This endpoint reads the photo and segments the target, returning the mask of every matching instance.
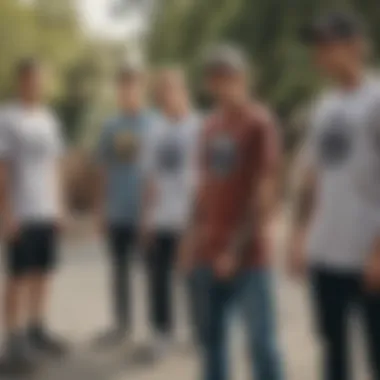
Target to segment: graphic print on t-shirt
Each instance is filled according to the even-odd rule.
[[[219,177],[226,177],[230,175],[234,170],[236,166],[237,158],[237,154],[236,143],[231,137],[226,134],[221,134],[212,138],[208,145],[207,152],[207,159],[208,165],[210,172]]]
[[[117,160],[124,162],[129,162],[134,161],[138,152],[139,145],[136,137],[134,133],[130,131],[119,131],[121,132],[116,132],[113,138],[113,148],[114,154]]]
[[[319,144],[320,155],[322,162],[326,167],[331,168],[342,165],[350,156],[352,149],[352,137],[349,125],[343,115],[339,113],[333,116],[329,121],[329,125],[321,132]]]
[[[164,172],[169,173],[178,173],[182,167],[184,159],[183,154],[184,154],[181,145],[178,141],[174,140],[170,140],[162,143],[162,144],[158,149],[157,155],[159,168]]]

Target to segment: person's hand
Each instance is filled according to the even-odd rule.
[[[104,235],[106,231],[107,226],[106,219],[103,214],[100,213],[95,216],[95,229],[96,233],[100,235]]]
[[[214,264],[214,273],[216,277],[222,280],[226,280],[230,279],[235,275],[238,268],[237,267],[238,264],[236,256],[234,252],[226,251],[217,257],[217,258]]]
[[[288,253],[287,264],[288,271],[291,276],[297,278],[302,277],[306,274],[307,268],[307,262],[305,250],[305,245],[303,237],[298,236],[293,238],[291,242],[290,252]]]
[[[139,232],[139,246],[140,246],[145,249],[150,246],[151,242],[152,244],[153,236],[153,230],[151,226],[147,222],[143,222],[140,227]]]
[[[189,275],[189,274],[192,270],[194,266],[194,249],[193,245],[189,239],[184,238],[180,243],[177,255],[177,268],[180,273],[185,276]]]
[[[364,279],[366,287],[370,292],[380,292],[380,255],[377,251],[375,254],[371,255],[371,256],[367,263],[365,270],[365,277]]]
[[[63,214],[57,219],[55,224],[56,228],[59,233],[64,233],[68,231],[70,224],[69,217],[65,214]]]
[[[19,232],[20,228],[20,225],[12,215],[8,215],[4,217],[2,225],[2,235],[4,239],[4,240],[9,242],[14,240],[17,236]]]

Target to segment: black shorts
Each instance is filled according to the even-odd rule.
[[[7,268],[10,276],[19,276],[27,274],[31,272],[48,273],[54,269],[56,263],[57,239],[57,229],[55,223],[30,223],[22,226],[16,238],[6,246],[6,252]]]

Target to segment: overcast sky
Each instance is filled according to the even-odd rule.
[[[141,28],[144,24],[141,16],[135,12],[130,15],[121,16],[120,18],[115,18],[112,14],[112,6],[115,0],[77,0],[79,11],[85,27],[90,33],[110,38],[121,38]]]

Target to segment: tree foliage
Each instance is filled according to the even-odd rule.
[[[312,69],[305,48],[296,40],[299,28],[325,10],[338,9],[349,9],[359,13],[363,18],[374,41],[375,60],[379,58],[380,44],[380,4],[378,0],[268,0],[264,1],[244,0],[161,0],[157,6],[150,34],[149,49],[151,59],[155,62],[163,62],[172,61],[181,62],[194,71],[204,48],[218,41],[231,41],[243,47],[248,53],[255,65],[257,86],[261,95],[275,106],[280,116],[285,120],[289,120],[296,109],[307,101],[319,87],[321,80]]]
[[[0,0],[0,99],[5,100],[12,95],[14,83],[14,70],[16,62],[21,58],[34,56],[47,63],[52,73],[49,77],[50,89],[50,99],[57,111],[64,126],[66,137],[69,141],[79,141],[83,134],[91,134],[92,126],[85,122],[90,109],[95,106],[97,112],[108,108],[106,96],[102,95],[107,78],[107,74],[113,70],[111,66],[119,63],[124,52],[124,45],[91,39],[84,31],[77,14],[74,0],[36,0],[28,2],[19,0]],[[83,127],[90,131],[82,131]]]
[[[52,70],[63,71],[68,67],[78,54],[82,43],[81,32],[76,19],[76,15],[69,1],[51,0],[36,0],[30,4],[14,0],[0,0],[0,81],[1,85],[0,92],[1,98],[9,95],[13,80],[12,75],[15,63],[21,58],[27,56],[37,56],[48,61],[53,65]],[[59,91],[61,83],[54,83],[54,91]],[[54,4],[59,6],[56,12]]]

